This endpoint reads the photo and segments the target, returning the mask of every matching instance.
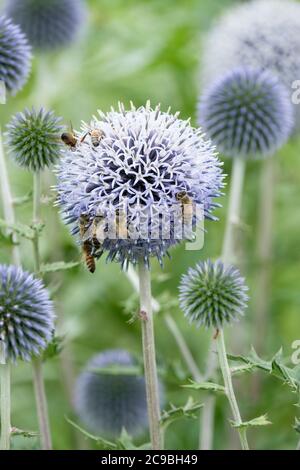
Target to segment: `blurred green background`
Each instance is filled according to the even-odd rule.
[[[0,109],[2,128],[8,122],[12,114],[32,105],[45,105],[63,117],[67,126],[70,121],[78,129],[81,120],[88,121],[98,108],[105,110],[121,101],[128,105],[130,100],[141,106],[149,98],[154,106],[159,101],[164,109],[171,105],[173,111],[180,110],[182,118],[190,117],[196,126],[195,113],[199,91],[201,59],[201,39],[215,17],[237,0],[89,0],[89,21],[79,41],[71,47],[54,54],[36,55],[30,80],[24,90]],[[93,276],[83,266],[61,273],[46,276],[45,280],[52,290],[58,317],[58,334],[65,334],[68,344],[61,360],[57,358],[45,363],[45,374],[54,444],[55,449],[73,449],[77,446],[73,430],[65,418],[74,416],[69,404],[66,381],[79,371],[93,354],[106,348],[124,348],[141,356],[141,341],[139,323],[127,323],[137,304],[129,283],[117,264],[107,264],[101,259]],[[265,345],[265,356],[270,357],[282,346],[288,364],[292,352],[291,343],[300,338],[299,247],[299,224],[300,176],[299,140],[295,138],[276,156],[277,171],[274,232],[274,251],[272,263],[272,293]],[[253,429],[249,434],[251,445],[258,449],[294,449],[298,436],[293,429],[297,397],[281,382],[262,374],[262,386],[258,395],[253,394],[253,373],[236,378],[238,399],[243,417],[249,419],[267,412],[273,426]],[[184,404],[189,394],[180,386],[187,382],[189,375],[171,335],[166,328],[163,317],[166,311],[173,316],[185,337],[201,369],[205,367],[207,348],[211,333],[189,327],[177,305],[175,301],[156,316],[158,362],[166,385],[167,400],[177,405]],[[172,259],[166,261],[163,273],[154,261],[152,274],[154,295],[176,298],[180,276],[199,259],[216,258],[220,253],[226,213],[227,196],[222,198],[223,208],[216,211],[220,221],[206,223],[205,245],[202,251],[185,251],[183,246],[172,250]],[[247,168],[242,214],[242,219],[247,228],[241,235],[242,248],[239,262],[251,288],[250,295],[254,299],[256,286],[255,237],[258,206],[258,177],[261,163],[250,163]],[[42,239],[42,257],[44,262],[79,260],[80,252],[51,204],[43,204],[43,218],[47,226]],[[13,371],[13,424],[21,429],[35,430],[37,426],[30,365],[20,363]],[[165,445],[170,449],[196,449],[198,444],[198,420],[182,420],[169,428]],[[228,408],[225,398],[218,396],[214,448],[222,449],[230,447]],[[237,332],[242,336],[241,352],[248,352],[261,325],[253,323],[253,301]],[[9,167],[14,194],[21,197],[32,189],[32,176],[10,162]],[[21,241],[23,264],[28,270],[33,267],[30,242]],[[18,220],[28,223],[31,217],[30,203],[17,209]],[[44,174],[44,195],[52,195],[49,187],[56,180],[49,174]],[[9,250],[0,245],[0,263],[9,262]],[[195,399],[204,401],[206,393],[193,393]],[[230,175],[230,162],[225,160],[225,172]],[[31,445],[19,440],[15,446]],[[74,366],[74,372],[69,364],[70,356]],[[228,350],[233,352],[229,340]]]

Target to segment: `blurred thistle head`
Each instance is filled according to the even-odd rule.
[[[54,49],[65,46],[74,41],[85,18],[86,14],[84,4],[82,0],[6,0],[5,10],[7,15],[12,18],[15,23],[19,24],[27,36],[33,47],[43,50]]]
[[[300,78],[300,63],[299,59],[300,53],[300,4],[292,0],[254,0],[242,5],[234,6],[218,20],[204,42],[204,53],[202,71],[203,82],[204,86],[236,67],[247,66],[256,69],[268,70],[280,79],[287,87],[290,94],[292,89],[292,83]],[[300,114],[299,106],[294,108],[296,115],[296,125],[300,126]]]
[[[131,354],[124,350],[115,349],[105,351],[93,357],[79,377],[76,384],[74,402],[76,411],[81,420],[88,429],[99,435],[115,438],[119,437],[123,427],[131,435],[135,437],[143,433],[148,427],[146,392],[144,377],[140,376],[136,373],[131,373],[127,370],[137,365]]]
[[[5,16],[0,16],[0,81],[3,81],[6,87],[7,91],[14,95],[24,86],[28,78],[31,67],[31,48],[25,36],[18,25],[14,24],[10,19]]]
[[[0,340],[4,347],[5,360],[14,362],[18,359],[29,361],[33,356],[37,356],[46,348],[49,341],[51,340],[54,328],[54,314],[53,305],[49,298],[49,295],[41,280],[35,279],[33,275],[15,266],[0,265]]]
[[[236,68],[214,83],[201,98],[199,108],[199,122],[220,151],[228,156],[259,157],[271,154],[286,142],[291,132],[293,124],[293,109],[286,88],[278,79],[268,72],[244,68]]]
[[[120,103],[118,112],[113,109],[107,113],[99,112],[99,118],[95,117],[89,125],[83,125],[81,136],[77,134],[77,144],[66,150],[58,169],[58,199],[65,221],[71,224],[75,235],[80,231],[79,225],[83,215],[87,227],[93,227],[95,220],[103,227],[100,254],[104,251],[108,251],[108,260],[115,260],[126,266],[129,261],[135,264],[138,260],[144,260],[147,266],[151,256],[157,257],[161,263],[170,246],[190,237],[190,232],[178,235],[175,222],[176,210],[182,210],[177,196],[184,194],[193,204],[201,207],[202,212],[192,217],[195,222],[201,216],[212,218],[211,212],[217,204],[213,203],[213,198],[219,196],[223,181],[221,166],[211,142],[204,140],[201,130],[191,127],[190,122],[179,119],[177,114],[161,111],[158,105],[154,110],[148,104],[137,109],[132,105],[128,111]],[[114,233],[108,229],[116,225],[118,230]],[[92,244],[95,237],[91,235],[88,241]],[[97,246],[94,255],[98,257]],[[97,234],[97,229],[90,232]]]
[[[46,111],[42,108],[37,111],[33,108],[16,114],[12,119],[8,125],[6,135],[8,144],[12,154],[18,165],[26,168],[32,171],[39,171],[54,164],[60,155],[61,149],[60,135],[62,128],[59,123],[61,119],[56,117],[52,111]]]
[[[197,264],[194,268],[189,268],[188,273],[182,277],[181,283],[179,288],[180,292],[180,306],[190,323],[194,323],[198,327],[204,326],[219,329],[225,324],[236,320],[243,315],[247,305],[248,298],[247,294],[248,288],[245,283],[245,279],[240,274],[239,270],[233,266],[226,266],[219,260],[213,263],[209,260]]]

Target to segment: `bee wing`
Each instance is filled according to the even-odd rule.
[[[90,224],[87,228],[83,228],[81,238],[82,242],[84,242],[93,237],[93,224]]]

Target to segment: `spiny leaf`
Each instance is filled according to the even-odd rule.
[[[46,264],[42,264],[40,268],[40,272],[43,273],[51,273],[71,269],[80,265],[80,262],[76,261],[72,262],[65,262],[62,261],[53,263]]]
[[[35,238],[35,230],[30,226],[19,223],[12,223],[14,224],[8,223],[2,219],[0,219],[0,228],[8,229],[9,230],[21,236],[22,237],[32,240]]]
[[[215,383],[209,382],[197,382],[191,381],[191,383],[187,385],[183,385],[184,388],[189,388],[195,390],[203,390],[215,392],[226,393],[225,387],[221,385]]]
[[[11,435],[14,436],[21,436],[27,438],[34,438],[38,436],[38,433],[36,432],[26,430],[22,430],[15,427],[12,427],[11,431]]]
[[[104,449],[111,450],[116,450],[117,448],[117,444],[100,437],[92,434],[87,431],[81,427],[76,423],[67,417],[65,417],[66,421],[81,433],[86,437],[94,441],[100,446]]]
[[[59,356],[63,348],[64,338],[65,340],[64,336],[55,336],[49,344],[43,353],[43,361],[46,361],[54,358],[55,357]]]
[[[147,450],[151,449],[151,444],[147,442],[148,443],[143,444],[140,446],[136,446],[133,442],[132,438],[127,432],[123,427],[120,438],[118,440],[119,445],[120,449],[129,450]]]
[[[272,424],[267,418],[267,417],[266,413],[265,415],[262,415],[249,421],[243,422],[241,424],[233,423],[235,422],[231,421],[232,426],[236,428],[244,428],[253,427],[264,426]]]
[[[20,206],[25,204],[31,201],[32,199],[32,191],[27,194],[23,196],[17,197],[13,199],[13,204],[16,206]]]
[[[0,245],[6,247],[11,247],[16,245],[11,234],[7,234],[7,235],[0,230]]]
[[[203,406],[203,404],[194,401],[192,397],[189,397],[185,405],[180,407],[181,406],[177,407],[171,403],[169,409],[163,411],[161,418],[161,425],[164,430],[172,423],[183,418],[197,418],[197,413]]]

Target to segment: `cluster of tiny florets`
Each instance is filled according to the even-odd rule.
[[[29,360],[34,356],[39,355],[46,347],[52,336],[54,328],[54,313],[53,306],[48,293],[41,280],[36,279],[32,274],[24,271],[20,268],[13,266],[0,265],[0,340],[4,347],[5,360],[14,362],[18,359]]]
[[[220,261],[213,262],[208,261],[198,263],[195,267],[189,269],[187,274],[182,277],[180,288],[180,305],[189,322],[194,324],[198,327],[204,326],[219,329],[225,324],[238,319],[244,312],[247,306],[248,297],[247,294],[248,289],[245,284],[245,280],[241,275],[238,269],[231,265],[226,266]]]
[[[31,49],[26,37],[23,33],[18,25],[13,23],[10,19],[5,16],[0,16],[0,81],[3,81],[8,92],[14,94],[22,88],[27,81],[31,67]]]
[[[289,92],[292,93],[292,83],[300,77],[300,37],[299,33],[300,27],[300,4],[292,0],[253,0],[246,4],[233,7],[218,20],[204,42],[204,52],[202,72],[202,80],[204,86],[221,77],[227,72],[236,67],[247,66],[256,69],[268,70],[280,79],[287,87]],[[295,108],[296,118],[296,123],[299,127],[300,119],[299,106]]]
[[[255,70],[243,67],[233,70],[217,81],[204,93],[200,101],[199,110],[199,122],[220,151],[229,156],[259,157],[271,154],[286,142],[291,132],[293,125],[293,112],[292,105],[285,87],[278,79],[268,72],[259,70]]]
[[[144,377],[125,371],[129,368],[136,365],[136,362],[131,354],[125,350],[107,350],[93,357],[89,362],[79,377],[75,389],[74,403],[76,411],[81,420],[88,429],[93,432],[103,436],[115,438],[119,437],[123,428],[132,436],[137,436],[145,431],[148,426],[146,391]],[[118,370],[113,371],[116,366]]]
[[[211,212],[216,205],[212,199],[220,195],[223,179],[220,163],[211,142],[204,139],[201,130],[193,128],[188,121],[181,120],[178,116],[160,110],[159,106],[152,110],[149,104],[143,107],[126,110],[121,104],[116,112],[113,108],[109,113],[100,112],[88,126],[84,125],[76,147],[65,152],[58,169],[58,199],[65,221],[72,224],[74,234],[78,233],[79,218],[83,215],[91,222],[97,215],[108,221],[125,206],[128,237],[105,238],[100,251],[108,251],[108,260],[117,260],[124,266],[128,261],[135,263],[142,258],[147,265],[151,256],[157,257],[161,261],[169,247],[185,238],[185,234],[178,240],[174,220],[174,208],[179,206],[177,197],[178,193],[185,193],[195,205],[200,205],[206,218],[212,218]],[[101,132],[101,137],[96,144],[89,134],[94,128]],[[168,234],[165,236],[162,218],[169,217]]]
[[[67,45],[74,40],[86,16],[85,6],[82,0],[7,0],[5,8],[6,14],[13,19],[16,24],[19,24],[33,46],[39,49],[53,49]]]
[[[16,114],[8,125],[6,135],[9,147],[14,158],[19,165],[33,171],[38,171],[50,166],[59,158],[62,145],[60,139],[62,128],[60,124],[60,118],[57,118],[52,111],[46,111],[42,108],[38,111],[34,109],[26,109],[22,112]]]

